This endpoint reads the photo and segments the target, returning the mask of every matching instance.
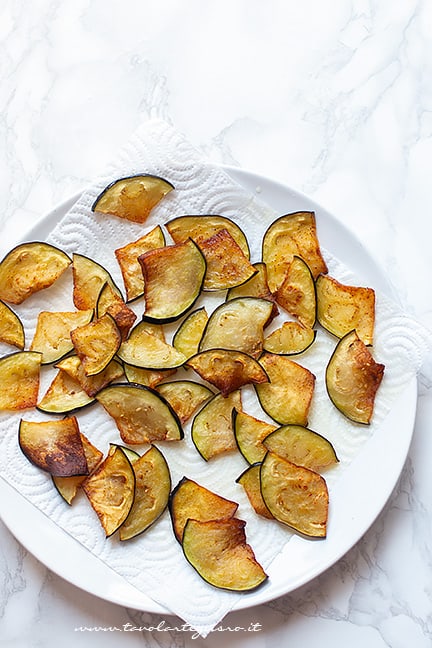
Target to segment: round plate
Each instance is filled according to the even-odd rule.
[[[262,591],[258,590],[239,600],[234,609],[241,609],[257,605],[287,593],[308,582],[323,572],[353,547],[374,521],[384,506],[398,480],[407,455],[413,431],[417,397],[417,380],[413,377],[378,431],[366,444],[336,484],[332,497],[332,532],[324,542],[308,542],[298,536],[294,536],[268,569],[270,586]],[[13,535],[38,559],[51,570],[71,583],[91,594],[123,606],[154,613],[169,614],[167,610],[136,589],[65,532],[5,482],[0,479],[0,516]],[[316,211],[321,244],[377,290],[394,297],[385,276],[368,252],[344,225],[307,197],[285,186],[243,170],[223,167],[234,179],[281,214],[299,210]],[[45,238],[79,197],[73,196],[44,217],[26,236],[26,240]],[[392,453],[387,451],[391,445]]]

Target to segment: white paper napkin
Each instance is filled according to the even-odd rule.
[[[109,271],[119,286],[124,286],[113,250],[137,238],[157,224],[185,214],[223,214],[237,222],[249,238],[252,262],[260,260],[262,235],[272,220],[279,215],[237,184],[221,169],[208,163],[173,127],[155,119],[143,125],[121,152],[110,168],[87,189],[70,211],[55,227],[47,240],[68,253],[79,252],[102,264]],[[144,534],[131,541],[122,543],[115,537],[106,539],[97,518],[83,494],[70,507],[66,505],[53,487],[50,477],[30,464],[19,449],[17,442],[19,420],[45,420],[47,416],[33,410],[16,414],[0,413],[0,474],[25,497],[104,562],[151,598],[182,619],[204,636],[230,611],[242,595],[220,590],[205,583],[184,559],[180,546],[174,538],[168,512]],[[335,344],[335,338],[320,330],[313,347],[295,359],[315,373],[317,379],[309,426],[324,435],[335,445],[341,463],[326,475],[331,497],[332,486],[347,467],[368,438],[376,432],[398,394],[419,370],[426,354],[431,348],[430,336],[423,328],[382,295],[378,294],[374,357],[385,365],[385,377],[378,393],[373,423],[368,427],[351,424],[331,404],[325,391],[324,370]],[[190,422],[185,428],[185,441],[159,444],[170,466],[173,486],[185,475],[239,503],[238,516],[247,521],[246,532],[257,558],[266,569],[292,536],[288,529],[275,522],[258,518],[252,510],[242,489],[235,481],[247,465],[240,454],[222,455],[206,463],[199,455],[190,440]],[[108,183],[119,177],[142,172],[164,176],[177,188],[157,206],[144,226],[112,217],[91,213],[91,206],[95,198]],[[39,310],[73,310],[71,274],[69,270],[54,286],[30,298],[16,309],[23,321],[29,344],[34,332]],[[105,454],[110,442],[121,442],[114,421],[97,405],[78,413],[80,429]],[[363,283],[328,252],[324,251],[331,275],[346,283]],[[244,388],[243,393],[243,409],[258,418],[269,420],[259,406],[253,388]],[[41,388],[41,394],[55,374],[54,370],[46,370]],[[138,303],[133,307],[142,315],[142,306]],[[175,329],[175,325],[168,329],[168,335]]]

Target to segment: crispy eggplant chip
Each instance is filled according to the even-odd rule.
[[[260,475],[261,463],[259,462],[251,465],[236,479],[236,483],[238,483],[243,487],[245,492],[252,507],[257,514],[268,519],[274,519],[263,499],[261,492],[261,486]]]
[[[71,338],[71,331],[80,326],[83,326],[90,323],[93,317],[93,309],[71,312],[55,312],[43,311],[38,314],[37,324],[34,336],[29,349],[42,354],[42,364],[51,364],[58,361],[69,353],[73,348],[73,344]]]
[[[118,383],[108,386],[99,392],[95,397],[114,420],[119,430],[123,442],[129,445],[137,445],[159,441],[176,441],[182,439],[184,435],[179,419],[172,408],[162,396],[155,391],[142,385]]]
[[[0,263],[0,299],[10,304],[20,304],[34,293],[51,286],[65,271],[72,264],[69,256],[58,248],[43,242],[30,242],[18,245],[7,254]]]
[[[327,486],[323,477],[316,472],[290,462],[269,451],[261,464],[260,475],[261,491],[264,502],[275,519],[303,535],[310,537],[326,538],[328,516],[329,498]]]
[[[179,380],[159,384],[156,389],[170,404],[178,416],[183,425],[194,414],[197,409],[215,395],[206,385],[188,380]]]
[[[232,518],[238,510],[238,503],[230,500],[206,488],[195,481],[184,476],[171,493],[169,500],[169,509],[171,517],[174,534],[177,539],[181,544],[185,525],[190,518],[202,521],[225,519]]]
[[[256,274],[256,270],[242,250],[226,228],[214,233],[210,238],[204,240],[200,240],[198,244],[206,260],[206,273],[203,288],[206,291],[214,291],[228,289],[234,286],[239,286]]]
[[[77,355],[72,355],[62,360],[54,366],[66,373],[75,381],[79,384],[89,397],[93,397],[102,389],[114,381],[122,377],[124,373],[122,365],[115,360],[112,360],[105,369],[96,375],[87,376],[81,361]]]
[[[304,260],[295,255],[286,272],[283,282],[275,292],[275,296],[277,303],[306,327],[312,328],[315,323],[316,317],[316,296],[314,279],[308,266]]]
[[[126,519],[119,529],[119,537],[122,542],[133,538],[147,530],[163,513],[167,509],[171,486],[171,479],[169,467],[165,458],[162,453],[156,446],[152,446],[146,453],[131,463],[135,474],[135,495],[133,505]]]
[[[70,505],[71,505],[78,492],[80,487],[86,478],[86,476],[75,476],[65,477],[53,476],[52,479],[57,490],[64,500]],[[103,453],[94,446],[87,438],[84,434],[80,433],[83,448],[87,463],[89,474],[91,474],[96,468],[103,458]]]
[[[160,336],[154,333],[148,323],[144,321],[141,322],[132,330],[128,339],[122,343],[118,351],[119,358],[128,365],[146,369],[157,370],[157,371],[173,369],[182,366],[186,359],[185,355],[169,344]]]
[[[74,252],[72,269],[73,273],[73,301],[76,308],[80,310],[96,309],[98,299],[103,286],[107,283],[112,287],[113,291],[121,297],[121,292],[116,285],[109,272],[101,265],[94,260],[86,256]]]
[[[97,301],[96,310],[97,317],[99,318],[107,313],[113,317],[121,334],[122,341],[126,339],[137,317],[133,310],[129,308],[123,299],[113,288],[108,282],[102,288]]]
[[[307,263],[315,280],[319,273],[327,273],[327,267],[320,250],[317,236],[315,214],[311,212],[295,212],[283,216],[274,221],[264,234],[262,248],[262,261],[266,263],[270,290],[274,293],[282,284],[289,266],[294,256],[299,256]]]
[[[192,240],[188,238],[185,242],[150,251],[139,257],[139,262],[143,271],[145,290],[145,309],[143,317],[146,321],[161,323],[175,321],[190,309],[200,295],[204,280],[206,269],[205,259],[198,247]]]
[[[233,410],[242,411],[241,391],[237,390],[225,396],[218,394],[213,397],[195,416],[192,423],[191,434],[192,440],[196,448],[202,457],[207,461],[213,457],[221,454],[235,451],[237,448],[233,427]]]
[[[64,371],[59,370],[42,398],[37,405],[37,409],[46,413],[59,414],[65,414],[80,409],[89,405],[94,402],[94,397],[90,397],[82,388],[79,383]]]
[[[253,550],[246,540],[245,528],[246,522],[235,518],[221,520],[199,521],[191,519],[187,522],[184,531],[182,545],[185,557],[203,579],[210,584],[219,588],[236,591],[250,591],[255,589],[268,579],[267,575],[256,559]]]
[[[129,383],[134,383],[148,387],[153,388],[160,384],[163,380],[167,379],[176,374],[177,368],[165,370],[154,370],[137,367],[124,363],[124,370],[126,378]]]
[[[239,226],[230,219],[219,215],[186,215],[174,219],[168,222],[166,226],[171,236],[176,243],[185,242],[189,237],[199,244],[208,239],[222,230],[227,230],[240,248],[245,256],[250,259],[250,252],[248,242],[246,236]]]
[[[139,174],[118,179],[108,185],[98,196],[92,206],[92,211],[116,216],[133,222],[142,223],[146,221],[154,207],[169,193],[174,189],[172,183],[161,177],[149,174]]]
[[[233,416],[234,435],[240,452],[249,464],[253,464],[262,461],[267,451],[262,442],[272,432],[276,429],[276,426],[256,418],[245,412],[238,412],[234,409]]]
[[[0,342],[6,343],[16,347],[21,350],[24,350],[25,344],[25,334],[24,327],[19,317],[7,304],[0,300]]]
[[[31,463],[52,475],[65,477],[88,474],[87,462],[76,417],[70,417],[60,420],[38,421],[26,421],[22,419],[19,426],[19,445],[23,453]]]
[[[256,273],[249,279],[241,285],[230,288],[228,291],[226,299],[231,300],[240,297],[255,297],[264,299],[273,303],[271,318],[271,320],[278,315],[279,311],[273,294],[270,290],[267,277],[267,268],[265,263],[260,262],[253,264],[256,271]]]
[[[245,353],[228,349],[210,349],[194,356],[187,361],[185,366],[193,368],[200,376],[218,389],[225,396],[231,392],[234,391],[247,384],[258,384],[268,382],[268,377],[264,368],[253,358]]]
[[[343,337],[338,343],[331,357],[326,369],[326,386],[329,397],[338,410],[349,419],[355,422],[368,425],[372,420],[376,395],[384,375],[384,365],[376,362],[368,348],[359,337],[356,332],[352,331]]]
[[[276,429],[265,438],[262,443],[265,449],[297,465],[319,472],[338,463],[339,460],[337,456],[334,448],[330,441],[318,433],[303,426],[295,425],[287,425]]]
[[[165,246],[165,238],[161,227],[158,225],[149,232],[135,241],[115,250],[115,255],[120,267],[126,292],[127,302],[133,301],[144,294],[144,280],[140,263],[139,264],[138,257],[151,250],[163,247]]]
[[[110,363],[119,349],[121,342],[121,334],[114,320],[109,314],[106,314],[84,326],[78,327],[71,332],[71,338],[77,355],[81,361],[85,374],[88,376],[96,375],[103,371]]]
[[[223,303],[217,307],[210,316],[203,334],[199,347],[200,352],[212,349],[230,349],[245,353],[256,359],[260,356],[263,348],[264,328],[270,322],[273,304],[265,299],[250,297],[240,297]]]
[[[82,487],[91,505],[98,517],[107,537],[113,535],[125,521],[133,505],[135,494],[135,474],[131,463],[123,450],[120,446],[112,446],[109,454],[83,483]]]
[[[316,336],[316,331],[309,327],[303,326],[299,321],[286,321],[280,327],[276,329],[264,339],[263,346],[264,350],[274,354],[283,355],[295,355],[305,351],[314,343]]]
[[[365,287],[344,285],[328,275],[321,275],[316,279],[317,302],[317,318],[322,327],[340,338],[355,329],[359,337],[367,345],[371,345],[373,340],[375,317],[375,290]]]
[[[272,354],[265,352],[259,360],[270,380],[266,383],[258,384],[255,387],[261,406],[270,417],[280,424],[297,424],[306,426],[315,386],[315,376],[307,369],[285,356]]]
[[[35,407],[38,399],[40,379],[41,355],[40,353],[28,351],[22,351],[10,354],[0,359],[0,411],[5,411],[9,410],[14,411]]]
[[[174,347],[180,352],[184,354],[187,359],[198,353],[200,343],[204,330],[209,318],[204,306],[192,312],[187,316],[174,334],[172,342]]]

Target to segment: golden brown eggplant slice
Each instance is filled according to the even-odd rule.
[[[321,252],[317,235],[315,215],[313,212],[295,212],[283,216],[275,220],[269,227],[263,236],[262,255],[262,261],[267,264],[268,281],[271,292],[275,292],[282,284],[291,261],[295,255],[301,257],[308,265],[315,280],[319,273],[327,273],[327,266]]]
[[[89,477],[83,482],[82,487],[92,507],[95,511],[99,519],[107,537],[114,534],[126,519],[132,507],[135,494],[135,474],[131,463],[121,447],[117,446],[111,449],[110,453]]]
[[[223,453],[235,451],[238,448],[234,436],[232,410],[242,411],[241,391],[237,390],[229,394],[225,397],[221,394],[215,395],[198,413],[193,420],[191,431],[192,440],[201,456],[207,461],[213,457]]]
[[[234,391],[247,384],[258,384],[268,382],[268,377],[262,366],[253,358],[245,353],[233,350],[221,349],[210,349],[194,356],[187,361],[185,366],[193,368],[200,376],[218,389],[225,396],[231,392]]]
[[[122,343],[118,351],[118,355],[121,360],[128,365],[146,369],[157,370],[162,370],[173,369],[182,366],[186,359],[183,353],[180,352],[171,345],[164,341],[159,335],[155,335],[148,323],[144,321],[139,323],[131,332],[129,338]]]
[[[189,420],[193,413],[215,394],[203,384],[188,380],[179,380],[159,384],[156,389],[170,404],[178,416],[182,424]]]
[[[24,350],[25,344],[25,334],[24,327],[18,315],[4,302],[0,301],[0,341],[16,347],[21,350]]]
[[[235,518],[220,520],[200,521],[189,519],[184,530],[182,545],[185,557],[203,579],[210,584],[216,587],[236,591],[250,591],[255,589],[268,579],[267,575],[256,559],[253,550],[246,540],[245,528],[246,522]]]
[[[33,407],[37,404],[40,380],[41,354],[29,351],[22,351],[10,354],[0,359],[0,411],[10,410],[15,411]]]
[[[146,453],[131,463],[135,474],[135,495],[133,505],[126,519],[119,529],[119,537],[121,541],[128,540],[144,532],[160,517],[167,507],[171,488],[171,479],[169,467],[163,454],[156,446],[152,446]]]
[[[129,445],[136,445],[158,441],[175,441],[183,438],[183,432],[180,421],[174,411],[161,395],[149,388],[142,385],[118,383],[110,385],[99,392],[95,397],[115,421],[123,441]]]
[[[150,251],[139,257],[144,278],[145,290],[145,311],[143,317],[146,321],[155,322],[170,322],[178,319],[191,308],[201,293],[206,270],[206,265],[204,257],[196,244],[190,239],[185,242]]]
[[[286,272],[283,282],[275,292],[275,296],[277,303],[306,327],[312,328],[316,319],[316,300],[315,283],[309,267],[302,258],[295,255]]]
[[[259,361],[268,375],[269,382],[255,385],[259,401],[264,410],[272,419],[281,424],[292,424],[307,425],[308,415],[312,400],[315,384],[315,376],[306,368],[293,361],[288,357],[265,352]]]
[[[21,420],[19,427],[19,445],[23,453],[31,463],[54,476],[60,476],[65,477],[88,474],[87,462],[76,417],[71,417],[60,420],[38,421],[29,421]]]
[[[135,313],[128,307],[121,296],[119,296],[110,284],[106,283],[101,290],[97,301],[96,310],[97,317],[99,318],[107,313],[113,317],[121,334],[122,341],[123,340],[127,339],[130,330],[134,324],[137,317]]]
[[[230,500],[210,490],[193,480],[184,476],[170,494],[169,507],[174,533],[177,540],[181,543],[186,522],[190,518],[203,521],[232,518],[235,514],[238,508],[238,503]]]
[[[77,381],[69,376],[66,372],[59,370],[42,398],[37,405],[37,409],[46,413],[63,414],[77,410],[87,406],[94,402],[94,397],[91,397],[85,392]]]
[[[385,366],[375,361],[369,349],[358,336],[356,332],[352,331],[343,337],[338,343],[331,357],[326,369],[326,385],[329,396],[332,402],[341,413],[352,421],[366,425],[370,423],[373,415],[376,394],[383,378]]]
[[[72,264],[69,256],[61,250],[51,245],[41,242],[30,242],[21,244],[11,250],[0,263],[0,299],[8,303],[19,304],[34,293],[51,286],[65,271]]]
[[[329,501],[328,489],[324,478],[316,472],[290,462],[269,451],[261,464],[260,475],[261,491],[264,502],[275,519],[304,535],[311,537],[322,538],[326,537]]]
[[[372,345],[373,339],[375,316],[375,292],[372,288],[346,285],[327,275],[321,275],[316,279],[317,302],[318,306],[317,315],[319,323],[327,330],[340,338],[355,329],[359,337],[367,345]]]
[[[187,359],[198,353],[200,343],[204,330],[209,318],[204,306],[194,311],[187,316],[174,334],[172,342],[174,347],[180,352],[184,354]]]
[[[233,421],[235,438],[240,452],[249,464],[253,464],[262,461],[266,453],[266,450],[262,443],[265,438],[276,429],[276,426],[256,418],[245,412],[238,412],[234,409],[233,416]]]
[[[139,264],[138,257],[147,252],[154,249],[160,248],[165,246],[165,238],[161,227],[158,225],[149,232],[135,241],[115,250],[115,255],[119,264],[121,271],[126,292],[127,302],[133,301],[144,294],[144,280],[140,263]]]
[[[76,496],[80,487],[86,478],[86,476],[75,476],[65,477],[53,476],[52,479],[55,486],[58,492],[69,505],[71,505],[73,500]],[[94,446],[87,438],[84,434],[80,433],[83,448],[87,463],[89,474],[92,473],[103,459],[103,453]]]
[[[245,353],[256,359],[260,356],[263,348],[264,328],[270,322],[273,304],[265,299],[250,297],[240,297],[220,304],[210,316],[199,345],[200,352],[212,349],[230,349]]]
[[[121,293],[108,271],[101,265],[94,260],[86,256],[74,252],[73,257],[73,301],[76,308],[80,310],[96,309],[98,299],[103,286],[107,283],[112,287],[113,291],[121,297]]]
[[[76,355],[65,358],[55,365],[59,369],[68,374],[72,379],[78,383],[88,396],[93,397],[102,389],[112,382],[122,377],[124,373],[122,365],[115,360],[112,360],[103,371],[93,376],[86,376],[82,363]]]
[[[37,324],[34,336],[29,349],[42,354],[42,364],[50,364],[59,360],[69,353],[73,348],[73,344],[71,338],[71,331],[80,326],[83,326],[90,323],[93,317],[93,310],[82,310],[74,312],[53,312],[43,311],[38,314]]]
[[[173,184],[161,177],[150,174],[139,174],[118,179],[108,185],[98,196],[92,206],[92,211],[116,216],[133,222],[142,223],[146,221],[152,210],[164,197],[174,189]]]
[[[273,303],[271,318],[271,320],[278,315],[279,311],[273,294],[268,286],[267,271],[266,263],[258,262],[253,265],[256,271],[252,277],[244,283],[238,286],[233,287],[229,289],[226,297],[227,301],[240,297],[254,297],[264,299]]]
[[[283,355],[295,355],[303,352],[311,346],[315,340],[316,336],[316,331],[309,327],[303,326],[299,321],[286,321],[277,329],[276,329],[264,339],[263,346],[264,350],[274,354]]]
[[[243,486],[244,490],[252,507],[257,514],[268,519],[274,519],[272,514],[271,514],[264,501],[261,492],[261,488],[260,475],[261,463],[260,462],[250,465],[236,480],[236,482]]]
[[[109,314],[106,314],[84,326],[78,327],[71,332],[71,338],[77,355],[81,361],[85,374],[88,376],[96,375],[105,370],[114,357],[120,347],[121,341],[121,334],[114,320]]]
[[[250,253],[248,242],[246,236],[239,226],[230,219],[219,215],[188,215],[175,218],[167,223],[166,227],[174,241],[177,243],[184,242],[191,237],[198,245],[224,229],[226,229],[241,249],[244,255],[249,259]]]
[[[176,374],[177,369],[161,370],[154,370],[137,367],[124,363],[124,370],[126,378],[129,383],[134,383],[148,387],[154,388],[164,380]]]
[[[207,291],[214,291],[228,289],[234,286],[239,286],[256,274],[256,270],[242,250],[226,228],[214,233],[210,238],[204,240],[200,240],[198,244],[206,260],[206,272],[203,289]]]
[[[291,462],[317,472],[321,472],[322,470],[334,465],[339,461],[334,448],[330,441],[318,433],[303,426],[295,425],[287,425],[279,428],[268,435],[262,442],[265,449]]]

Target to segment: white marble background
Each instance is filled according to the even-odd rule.
[[[156,116],[169,120],[213,161],[240,166],[271,177],[306,193],[347,223],[387,272],[407,310],[432,329],[431,255],[432,67],[432,3],[427,0],[301,0],[122,0],[56,0],[0,0],[0,247],[2,252],[41,216],[87,183],[109,160],[143,120]],[[319,641],[320,648],[429,648],[432,640],[432,440],[429,427],[432,416],[432,361],[419,379],[418,411],[412,444],[404,471],[386,507],[366,535],[339,563],[305,587],[265,605],[229,615],[223,625],[233,627],[261,623],[259,633],[212,633],[205,641],[180,632],[108,632],[110,626],[146,627],[170,620],[130,610],[91,597],[50,572],[17,543],[0,522],[0,644],[8,648],[98,646],[225,646],[256,648],[288,645],[297,648]],[[75,627],[105,627],[106,631],[77,633]]]

